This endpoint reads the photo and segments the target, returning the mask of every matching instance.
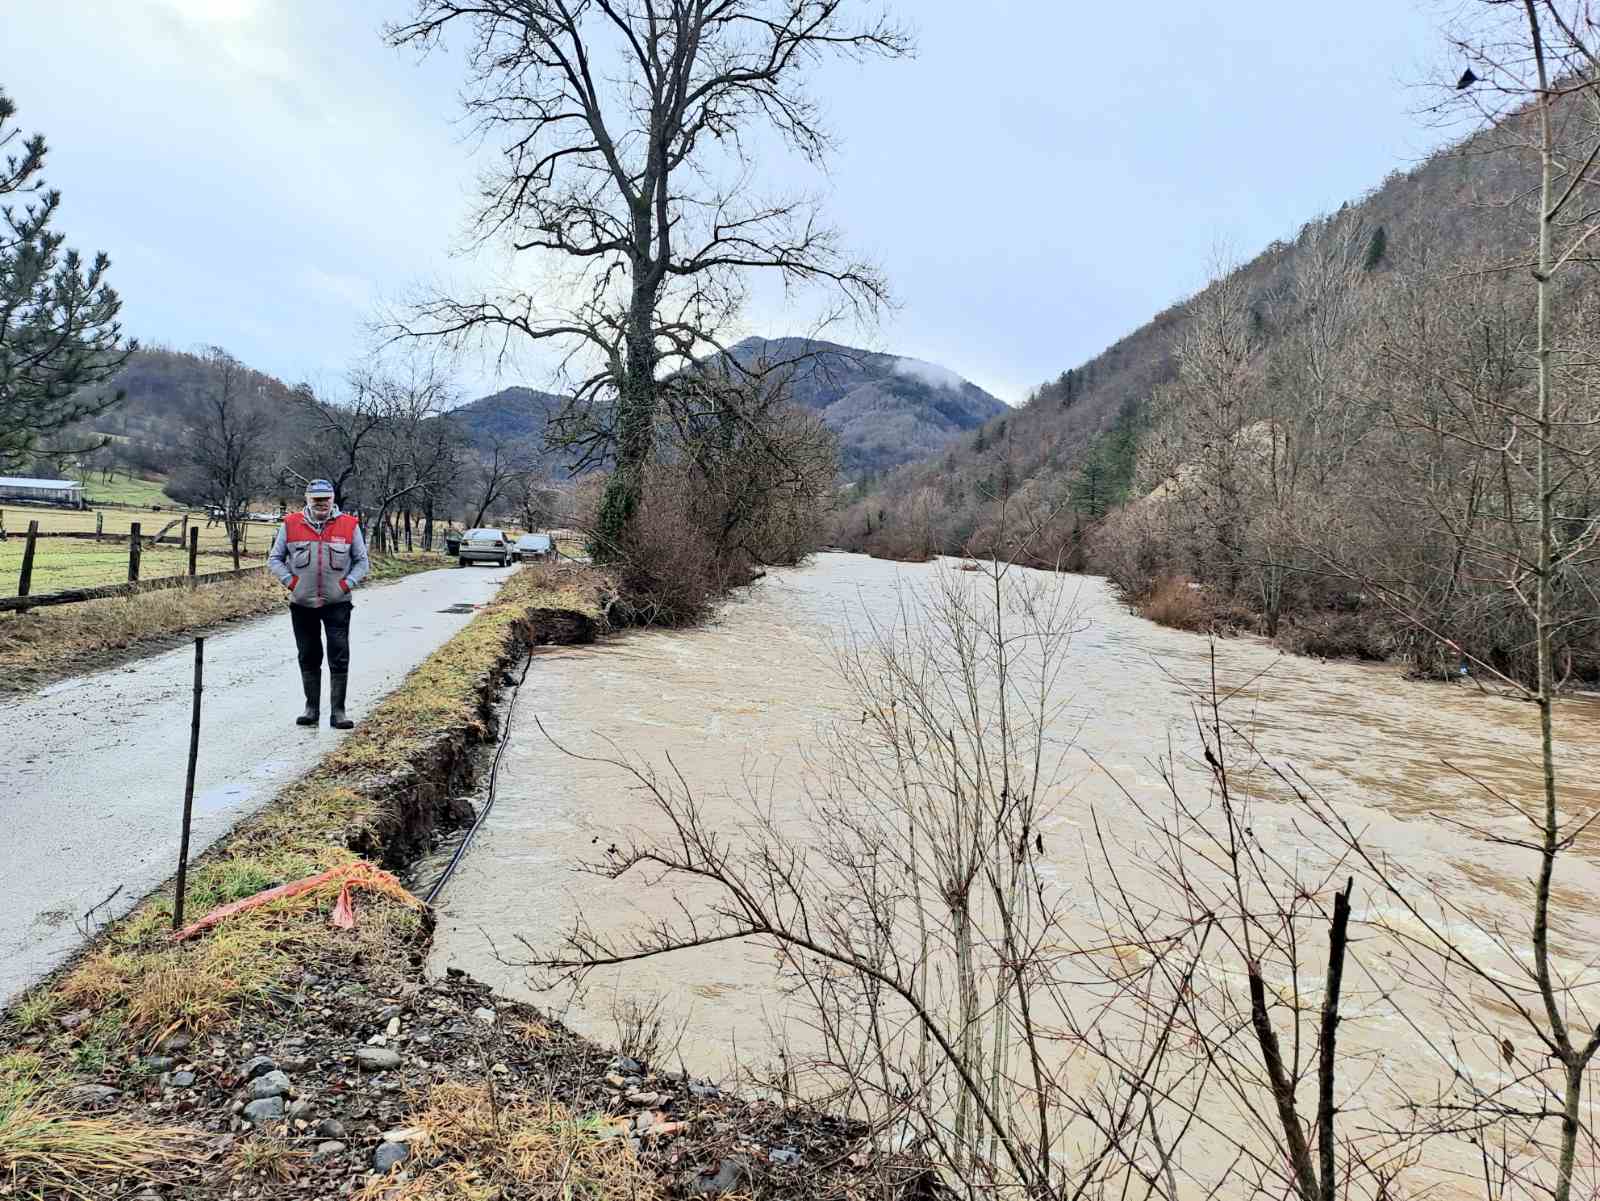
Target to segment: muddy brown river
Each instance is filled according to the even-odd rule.
[[[549,649],[536,653],[501,767],[497,804],[442,897],[432,969],[460,966],[509,994],[527,997],[602,1041],[616,1041],[621,1013],[659,998],[676,1058],[698,1075],[726,1076],[736,1064],[769,1061],[778,1035],[804,1041],[809,1030],[804,1008],[778,990],[772,950],[733,942],[596,974],[582,995],[538,990],[520,966],[530,947],[554,952],[577,917],[604,931],[672,913],[674,894],[632,877],[616,882],[576,870],[636,826],[659,827],[625,773],[601,760],[621,754],[661,768],[669,755],[716,819],[738,829],[740,795],[760,794],[780,813],[797,798],[827,732],[861,724],[861,709],[842,681],[835,655],[872,627],[890,627],[948,564],[904,565],[829,553],[803,569],[773,572],[698,630],[630,633],[590,647]],[[1538,797],[1535,710],[1462,681],[1450,685],[1407,683],[1394,668],[1322,662],[1285,655],[1257,639],[1237,638],[1215,643],[1215,671],[1231,720],[1249,731],[1265,761],[1292,766],[1336,806],[1376,852],[1402,862],[1438,895],[1453,898],[1480,928],[1459,931],[1471,945],[1493,950],[1489,930],[1524,931],[1534,857],[1485,836],[1510,830],[1506,807],[1491,796]],[[1210,641],[1133,617],[1095,577],[1051,577],[1073,598],[1080,620],[1056,692],[1050,744],[1060,751],[1040,870],[1071,912],[1081,912],[1092,813],[1110,830],[1131,831],[1138,821],[1135,799],[1158,807],[1165,791],[1160,764],[1169,760],[1182,786],[1205,792],[1193,704],[1214,670]],[[1570,812],[1600,805],[1600,707],[1580,698],[1558,707],[1557,730],[1564,805]],[[1564,862],[1557,884],[1564,955],[1588,960],[1596,936],[1597,843],[1588,842]],[[1262,798],[1256,827],[1280,852],[1327,858],[1330,841],[1297,817],[1280,782],[1258,767],[1250,779]],[[1369,981],[1350,995],[1351,1042],[1386,1057],[1389,1071],[1418,1035],[1378,1004]],[[1369,889],[1357,888],[1356,919],[1370,921],[1385,902]]]

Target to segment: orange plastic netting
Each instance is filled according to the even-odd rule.
[[[173,935],[174,941],[182,941],[233,916],[264,905],[310,893],[337,894],[330,918],[333,925],[346,929],[354,928],[356,920],[352,889],[361,888],[393,898],[415,909],[422,909],[423,903],[404,888],[394,876],[365,861],[358,860],[306,878],[283,884],[217,908]]]

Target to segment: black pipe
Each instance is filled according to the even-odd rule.
[[[424,898],[427,904],[432,905],[462,858],[473,837],[492,809],[496,795],[498,771],[509,740],[514,707],[531,666],[533,656],[530,650],[525,661],[521,676],[517,682],[506,708],[499,744],[491,765],[487,795],[484,803],[441,875]]]

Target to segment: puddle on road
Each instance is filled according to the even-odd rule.
[[[194,802],[195,813],[214,812],[233,808],[259,793],[263,786],[271,786],[285,779],[293,772],[295,765],[290,759],[272,759],[258,764],[243,778],[197,793]]]
[[[248,797],[253,790],[245,784],[238,782],[200,792],[194,799],[194,812],[210,812],[230,808]]]

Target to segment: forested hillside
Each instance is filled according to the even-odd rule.
[[[571,456],[564,450],[547,446],[546,427],[563,410],[564,398],[554,394],[515,385],[457,407],[451,413],[469,442],[481,452],[492,450],[496,445],[516,447],[521,460],[538,474],[552,478],[566,478]]]
[[[1533,410],[1534,295],[1528,269],[1537,227],[1526,197],[1537,194],[1537,166],[1523,118],[1515,117],[1401,174],[1231,269],[1101,353],[1040,386],[1021,409],[990,422],[946,453],[903,468],[857,496],[836,527],[842,545],[899,558],[962,551],[1107,573],[1132,602],[1180,624],[1234,624],[1282,635],[1300,650],[1408,656],[1420,670],[1454,670],[1464,658],[1515,673],[1527,668],[1515,581],[1531,560],[1532,460],[1525,415]],[[1594,265],[1581,262],[1561,278],[1555,309],[1564,429],[1557,509],[1576,518],[1593,511],[1599,485],[1590,466],[1594,364]],[[1600,644],[1580,611],[1596,582],[1572,567],[1564,602],[1573,619],[1561,648],[1571,672],[1600,676]]]

